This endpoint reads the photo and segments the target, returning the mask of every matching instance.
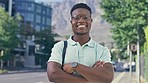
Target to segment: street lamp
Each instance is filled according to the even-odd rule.
[[[9,0],[9,9],[8,9],[10,17],[12,14],[12,0]]]
[[[140,52],[139,39],[140,39],[139,36],[139,26],[137,24],[137,79],[138,83],[140,83]]]

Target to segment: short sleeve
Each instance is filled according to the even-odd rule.
[[[106,46],[102,52],[102,56],[101,54],[100,60],[103,61],[111,63],[111,55],[107,47]]]
[[[52,61],[56,62],[60,64],[62,64],[62,53],[63,43],[61,42],[57,42],[59,43],[56,43],[52,49],[51,56],[48,61],[48,62]]]

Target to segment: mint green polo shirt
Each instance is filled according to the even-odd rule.
[[[101,45],[93,40],[92,39],[92,38],[85,44],[81,46],[79,43],[72,40],[72,36],[67,40],[68,44],[65,56],[65,60],[64,63],[68,63],[77,62],[84,65],[92,67],[97,61],[103,61],[112,63],[111,62],[111,56],[109,51],[108,48]],[[64,43],[65,42],[61,41],[57,43],[56,43],[52,49],[51,57],[49,58],[48,62],[51,61],[57,62],[61,64],[62,64],[62,53],[64,45]]]

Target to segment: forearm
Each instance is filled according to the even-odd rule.
[[[88,83],[88,81],[84,78],[75,76],[71,74],[69,74],[63,71],[60,67],[60,65],[56,66],[53,66],[51,65],[56,63],[48,63],[47,72],[48,77],[49,81],[56,83],[70,83],[68,82],[73,83]]]
[[[57,78],[53,81],[56,83],[90,83],[84,78],[83,78],[75,76],[68,74],[64,74],[62,77],[61,75],[59,79]]]
[[[85,78],[89,81],[93,83],[111,83],[111,82],[113,78],[113,71],[112,67],[108,67],[108,64],[105,64],[104,67],[98,67],[100,68],[96,67],[98,68],[92,67],[88,67],[80,64],[80,65],[77,66],[76,71],[78,72]]]

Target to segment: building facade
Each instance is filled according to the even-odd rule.
[[[50,32],[51,30],[51,24],[52,12],[52,8],[48,5],[42,4],[44,3],[38,3],[34,1],[36,0],[0,0],[0,6],[4,8],[8,13],[9,11],[10,16],[14,16],[18,14],[23,18],[23,24],[27,25],[27,30],[28,32],[28,27],[35,32],[39,32],[43,30],[48,29]],[[25,35],[18,35],[18,36],[23,44],[24,44],[24,47],[19,47],[13,50],[15,51],[12,51],[16,54],[16,58],[14,58],[12,63],[18,64],[15,62],[21,62],[24,67],[36,67],[37,65],[35,63],[35,57],[36,57],[34,52],[36,43],[35,45],[34,41],[36,37],[33,35],[26,37],[23,36]],[[22,26],[19,26],[19,28],[22,28]],[[14,66],[16,66],[15,64]]]
[[[38,3],[34,1],[36,0],[16,0],[14,1],[15,7],[14,5],[15,9],[17,15],[18,13],[23,19],[23,24],[26,25],[27,32],[28,30],[29,32],[33,30],[33,32],[39,32],[43,30],[48,29],[50,32],[51,30],[51,24],[52,8],[50,6],[46,5],[42,4],[44,3]],[[34,67],[34,68],[38,67],[35,63],[35,47],[36,43],[35,45],[34,40],[36,40],[36,38],[38,38],[33,35],[26,37],[25,40],[26,47],[25,50],[25,56],[23,58],[25,59],[24,66],[27,67]],[[20,28],[22,28],[21,25]],[[24,42],[24,39],[23,40]]]
[[[45,29],[50,28],[51,28],[51,18],[52,10],[50,6],[45,5],[41,3],[37,3],[33,0],[15,0],[15,7],[16,13],[18,13],[23,17],[24,21],[24,23],[28,23],[29,21],[30,26],[37,32],[38,32]]]
[[[13,1],[15,0],[0,0],[0,7],[2,7],[8,12],[9,12],[10,17],[11,16],[14,16],[15,15],[15,11]]]

